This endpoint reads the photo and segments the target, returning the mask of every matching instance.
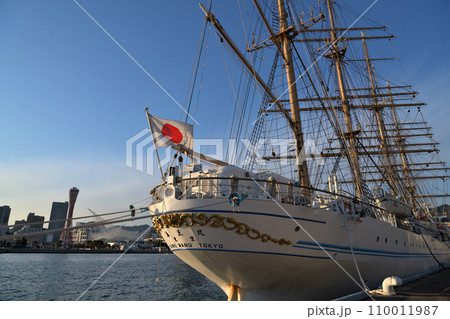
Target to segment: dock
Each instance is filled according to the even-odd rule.
[[[391,296],[385,296],[376,294],[371,297],[378,301],[450,301],[450,269],[446,269],[424,277],[401,286],[393,287],[397,295]]]

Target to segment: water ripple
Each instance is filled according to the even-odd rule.
[[[5,254],[0,254],[0,300],[33,301],[37,300],[44,301],[56,300],[60,301],[75,300],[118,258],[118,254]],[[202,275],[171,254],[158,255],[154,254],[126,254],[83,296],[82,300],[112,301],[139,300],[156,300],[158,259],[160,258],[159,291],[159,300],[226,300],[226,296],[222,290]]]

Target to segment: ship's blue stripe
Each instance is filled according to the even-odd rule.
[[[187,250],[210,251],[233,252],[251,253],[262,254],[276,255],[287,256],[307,258],[318,259],[330,259],[329,257],[321,256],[302,255],[296,254],[281,253],[273,252],[250,251],[240,250],[219,249],[197,248],[179,248],[175,249],[172,249],[173,252],[178,251]],[[382,257],[397,258],[410,258],[427,257],[431,257],[431,255],[423,256],[402,256],[384,255],[365,253],[354,253],[357,255],[362,255]],[[336,252],[348,254],[351,254],[351,252],[347,252],[331,250],[327,249],[328,252]],[[321,250],[320,248],[306,248],[309,249],[314,249]],[[305,247],[294,246],[292,247],[301,248]]]
[[[359,248],[353,248],[353,252],[366,252],[379,254],[400,255],[408,257],[409,256],[432,256],[428,253],[418,253],[398,252],[382,250],[369,249]],[[333,250],[329,250],[329,251],[345,253],[351,253],[351,249],[349,246],[343,246],[321,243],[320,244],[321,247],[340,249],[339,251]],[[315,242],[298,241],[296,244],[300,244],[312,246],[318,246]],[[322,250],[321,248],[301,247],[303,246],[293,245],[293,247],[300,248],[318,250]],[[363,253],[354,253],[357,254],[363,255]],[[350,251],[350,252],[341,251],[343,250]],[[434,255],[444,255],[446,254],[440,254]]]
[[[317,220],[304,218],[296,217],[291,217],[287,215],[280,215],[268,213],[255,212],[247,211],[241,211],[235,212],[228,210],[210,210],[212,209],[204,210],[199,210],[195,209],[191,210],[188,209],[184,210],[177,210],[164,212],[167,214],[169,213],[190,212],[201,212],[222,213],[228,213],[247,214],[260,215],[276,217],[282,218],[286,218],[305,221],[318,223],[325,224],[327,223],[324,221]]]
[[[211,251],[232,252],[252,253],[259,254],[281,255],[286,256],[301,257],[305,258],[322,259],[330,259],[329,257],[319,256],[302,255],[296,254],[281,253],[273,252],[250,251],[240,250],[219,249],[198,248],[178,248],[176,249],[171,249],[172,251],[187,250],[192,250]]]
[[[376,253],[370,253],[354,252],[355,255],[377,256],[379,257],[400,258],[426,258],[431,257],[431,254],[418,255],[414,254],[408,255],[394,255],[394,253],[390,252],[390,254]],[[328,252],[335,252],[345,254],[351,254],[351,251],[346,251],[330,249],[324,249]],[[313,250],[318,250],[322,251],[322,249],[320,248],[307,247],[295,245],[292,247],[299,248]]]

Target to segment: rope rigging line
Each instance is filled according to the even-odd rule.
[[[422,231],[421,229],[420,234],[421,236],[425,244],[425,245],[434,259],[439,265],[441,267],[444,269],[450,269],[447,267],[439,261],[433,253],[431,249],[426,241],[424,236],[423,235]]]
[[[366,284],[367,283],[363,280],[361,272],[355,256],[353,246],[354,246],[354,242],[351,237],[349,232],[350,230],[347,223],[348,219],[344,220],[344,226],[345,226],[349,244],[351,251],[352,258],[356,269],[362,286],[365,290],[365,291],[369,292],[370,290]],[[356,221],[354,220],[353,221],[356,225]],[[356,227],[353,230],[355,233]]]
[[[101,24],[80,4],[75,0],[72,1],[92,20],[110,39],[129,57],[147,76],[166,94],[182,111],[184,111],[198,126],[199,124],[180,104],[154,77],[127,51]]]
[[[336,110],[331,100],[328,91],[328,86],[325,86],[323,80],[322,75],[319,69],[318,63],[318,59],[312,58],[312,62],[309,55],[307,55],[310,65],[308,69],[301,58],[299,53],[295,45],[292,45],[296,54],[305,70],[302,75],[306,74],[316,95],[320,98],[320,95],[308,71],[313,65],[316,71],[313,74],[321,85],[324,94],[331,107],[333,116],[327,111],[322,99],[319,101],[321,105],[325,110],[324,111],[332,128],[340,143],[341,151],[346,158],[349,158],[349,150],[347,144],[345,142],[344,131],[341,126],[339,122]],[[314,52],[311,49],[311,44],[303,43],[303,47],[306,52]],[[332,169],[334,174],[340,161],[336,161],[335,167]],[[321,119],[320,115],[318,114],[316,109],[316,113],[319,119]],[[294,19],[297,19],[297,23],[299,23],[298,19],[294,15]],[[323,54],[318,58],[320,59],[324,54]],[[331,72],[329,72],[329,76],[331,76]],[[319,79],[317,79],[318,75]]]
[[[308,237],[312,239],[317,246],[345,273],[365,294],[374,301],[373,297],[369,294],[347,270],[334,258],[333,258],[327,250],[308,232],[297,220],[292,217],[293,216],[283,208],[278,201],[277,201],[262,187],[253,179],[256,184],[265,192],[267,196],[273,200],[284,212],[295,224],[301,228],[303,232],[305,232]]]
[[[95,280],[94,280],[88,288],[76,299],[76,301],[80,300],[92,287],[94,285],[99,281],[119,259],[133,247],[136,242],[150,229],[154,226],[150,225],[145,231],[141,233],[138,237],[133,243],[133,244],[128,247],[104,272]],[[157,300],[159,296],[159,271],[160,273],[159,264],[159,260],[158,262],[157,285]],[[160,219],[164,214],[166,214],[171,207],[175,202],[173,202],[165,211],[164,213],[157,217],[156,221]],[[192,209],[196,209],[209,206],[213,206],[217,204],[221,204],[223,202],[219,202],[219,203],[212,204],[196,207]],[[154,217],[156,217],[154,215],[147,215],[149,216],[144,216],[135,218],[130,220],[134,220],[145,218]],[[186,191],[190,190],[194,184],[192,184],[192,185],[188,187]],[[161,251],[161,246],[160,248],[160,253]],[[160,257],[161,253],[160,255],[159,253],[159,259]]]
[[[156,292],[156,300],[159,300],[159,291],[160,273],[160,268],[161,250],[161,246],[159,246],[158,263],[157,270],[156,285],[157,283]]]
[[[14,225],[6,225],[0,226],[0,229],[11,228],[18,227],[22,227],[26,226],[35,225],[48,224],[56,222],[64,222],[68,219],[57,219],[59,220],[54,220],[38,222],[33,222]],[[96,216],[90,215],[89,215],[78,217],[71,218],[71,220],[77,220],[82,219],[95,218],[97,217],[111,215],[124,213],[131,212],[131,209],[128,210],[105,213],[100,214],[96,214]],[[143,209],[145,208],[141,208],[139,209]]]
[[[246,169],[252,170],[254,166],[256,160],[254,156],[256,143],[258,138],[260,138],[262,132],[265,124],[267,127],[267,123],[264,116],[258,118],[254,124],[254,128],[251,135],[250,142],[250,149],[247,150],[246,158],[250,158],[250,159],[243,168]],[[278,62],[280,56],[279,51],[276,51],[269,78],[267,85],[270,89],[273,89],[273,80]],[[260,112],[264,112],[269,104],[268,102],[270,98],[266,92],[263,97],[260,108]],[[270,131],[271,130],[267,129],[269,141],[269,144],[271,139],[270,135]],[[272,150],[273,153],[273,147]]]
[[[137,204],[141,203],[145,201],[147,201],[152,198],[152,196],[148,196],[150,197],[147,197],[139,201],[132,203],[133,206]],[[147,206],[146,204],[145,206]]]
[[[145,230],[144,230],[128,248],[111,264],[99,277],[94,280],[91,284],[76,300],[77,301],[78,301],[95,285],[117,262],[118,261],[135,245],[137,241],[138,241],[146,234],[148,230],[152,228],[154,226],[150,226]]]
[[[242,113],[247,113],[247,123],[248,121],[249,123],[252,112],[252,108],[247,112],[248,104],[253,105],[257,95],[259,101],[264,100],[263,95],[259,86],[256,86],[252,94],[252,78],[247,78],[247,83],[244,91],[241,95],[243,102],[242,112],[239,104],[236,108],[232,118],[235,118],[237,108],[241,115],[242,121],[238,121],[237,124],[233,124],[232,129],[230,132],[230,140],[233,133],[235,133],[235,138],[239,141],[242,134],[243,126],[250,141],[250,145],[254,144],[253,139],[255,128],[252,132],[250,137],[248,132],[246,122]],[[264,56],[256,54],[252,56],[252,52],[248,52],[250,57],[249,61],[256,73],[259,72],[263,64]],[[246,47],[249,48],[248,32],[246,31],[242,9],[239,1],[237,1],[242,25],[243,32],[245,39]],[[242,158],[246,148],[240,148],[236,146],[234,151],[236,158]],[[246,11],[248,20],[251,26],[253,26],[252,18],[256,13],[254,9],[251,16],[247,9]],[[245,74],[246,74],[244,69],[242,68],[240,81],[241,83]],[[246,166],[248,156],[248,152],[246,158],[244,158],[244,166]],[[262,26],[260,26],[259,30],[255,33],[260,34],[262,30]],[[238,96],[241,89],[241,85],[239,82],[239,87]],[[256,37],[254,33],[252,37]]]
[[[236,92],[232,82],[228,67],[225,61],[225,57],[224,57],[220,43],[219,36],[215,30],[216,39],[219,45],[220,50],[225,66],[228,77],[236,102],[240,115],[242,121],[244,125],[246,135],[249,140],[250,138],[250,136],[248,132],[246,123],[242,113],[241,107],[239,102],[238,97],[236,94]]]
[[[191,106],[194,93],[195,84],[196,84],[199,67],[201,63],[200,62],[203,50],[203,46],[205,38],[207,27],[208,25],[207,20],[205,17],[203,27],[197,52],[196,59],[196,63],[193,68],[192,72],[193,74],[191,77],[188,87],[192,89],[186,93],[186,97],[185,102],[185,104],[187,99],[188,101],[187,112],[186,111],[185,123],[187,123],[189,117],[190,111]],[[212,5],[212,1],[210,1],[210,9]]]
[[[117,223],[119,223],[137,220],[153,217],[150,215],[146,216],[122,219],[127,216],[121,216],[105,220],[101,222],[93,222],[89,224],[78,226],[74,226],[70,227],[51,230],[45,230],[36,232],[19,234],[15,235],[9,235],[2,237],[0,237],[0,241],[9,240],[19,238],[28,237],[32,237],[46,234],[57,233],[64,231],[80,229],[90,228]],[[146,211],[142,211],[137,213],[138,214]],[[93,217],[95,216],[91,216],[91,218]]]

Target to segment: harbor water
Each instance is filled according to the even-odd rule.
[[[192,300],[226,300],[226,294],[213,283],[172,254],[125,254],[118,260],[120,254],[53,254],[49,253],[41,254],[13,254],[5,253],[0,255],[0,301],[11,301],[71,301],[76,300],[82,295],[79,300],[110,301]],[[105,272],[104,276],[98,279]],[[85,292],[92,285],[91,289]]]

